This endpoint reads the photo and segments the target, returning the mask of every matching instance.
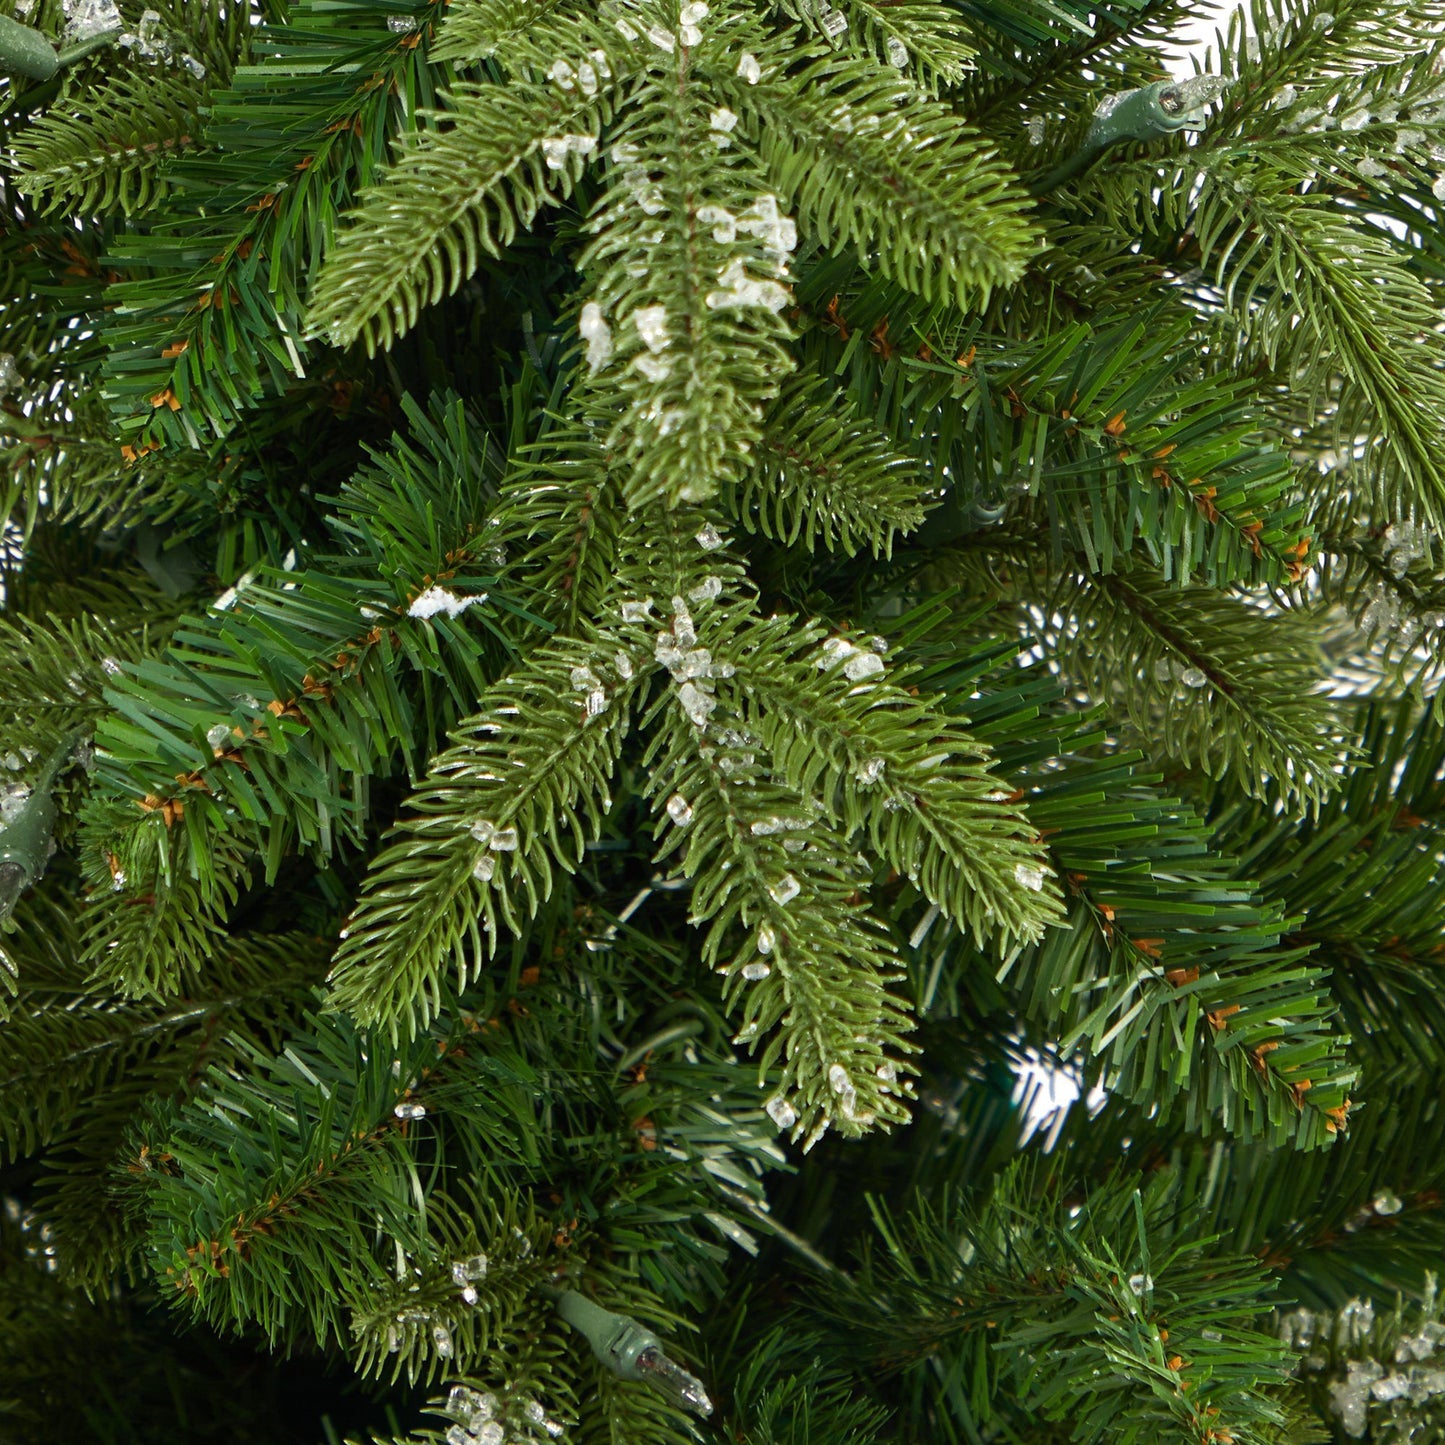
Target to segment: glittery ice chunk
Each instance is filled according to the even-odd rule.
[[[666,810],[669,817],[677,827],[684,828],[690,825],[694,817],[694,811],[689,802],[679,793],[675,793],[666,801]]]

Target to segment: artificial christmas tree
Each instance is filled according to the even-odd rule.
[[[1445,8],[1371,0],[1235,15],[1194,77],[1162,58],[1184,2],[580,0],[194,0],[140,13],[110,0],[18,0],[5,13],[0,734],[0,1440],[544,1442],[1254,1442],[1439,1439],[1445,1365],[1432,1271],[1445,1238],[1436,1071],[1445,1055],[1445,732],[1434,692],[1445,629],[1441,197],[1445,184]],[[1015,1079],[1029,1065],[1089,1094],[1044,1121]]]

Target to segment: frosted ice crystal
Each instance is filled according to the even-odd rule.
[[[590,667],[578,666],[570,670],[569,679],[574,690],[589,691],[596,688],[600,685],[599,680]]]
[[[720,107],[713,110],[710,117],[710,129],[716,132],[731,132],[736,126],[738,122],[738,117],[735,112],[725,107]]]
[[[759,953],[765,955],[772,952],[776,944],[776,936],[774,930],[766,924],[759,928],[756,943]]]
[[[1436,176],[1432,184],[1432,193],[1436,199],[1445,201],[1445,173]]]
[[[653,604],[651,597],[647,598],[623,601],[620,608],[621,620],[625,623],[640,623],[648,621]]]
[[[752,981],[760,980],[768,976],[771,972],[771,966],[765,962],[758,961],[745,964],[741,971],[742,977],[747,980]]]
[[[658,48],[666,52],[670,53],[674,50],[676,41],[671,32],[659,26],[651,26],[646,32],[647,38]]]
[[[600,49],[595,49],[588,52],[589,59],[593,65],[598,76],[605,79],[611,78],[612,74],[606,52]]]
[[[607,693],[599,687],[588,692],[585,702],[586,715],[590,717],[598,716],[607,710],[608,702]]]
[[[471,824],[469,831],[472,838],[485,845],[490,843],[497,830],[495,823],[489,820],[483,819]]]
[[[204,63],[188,53],[182,55],[181,62],[194,79],[201,80],[205,78],[207,72]]]
[[[613,337],[611,328],[605,319],[600,304],[590,300],[582,308],[579,323],[579,332],[587,346],[586,356],[589,372],[594,374],[609,362],[613,353]]]
[[[614,25],[623,38],[629,41],[636,41],[639,37],[639,32],[624,18],[618,18],[614,20]]]
[[[584,61],[577,68],[577,86],[584,96],[591,97],[596,94],[599,84],[599,79],[596,68],[589,61]]]
[[[475,1445],[475,1438],[470,1432],[459,1425],[454,1424],[448,1428],[445,1438],[447,1445]]]
[[[1373,1209],[1376,1214],[1386,1216],[1395,1214],[1401,1211],[1403,1204],[1400,1198],[1392,1191],[1387,1188],[1380,1191],[1376,1194],[1372,1202]]]
[[[826,7],[820,14],[821,26],[825,35],[831,38],[836,38],[846,31],[848,24],[846,17],[840,12]]]
[[[786,1099],[781,1096],[777,1096],[768,1102],[764,1108],[779,1130],[787,1129],[793,1126],[797,1121],[798,1115],[792,1104]]]
[[[231,727],[225,723],[218,723],[207,730],[206,739],[211,748],[219,748],[231,738]]]
[[[679,647],[690,648],[696,643],[697,636],[694,624],[684,598],[679,595],[670,599],[674,616],[672,630]]]
[[[740,57],[736,72],[746,83],[754,85],[758,83],[761,78],[761,66],[758,60],[750,53],[744,51]]]
[[[596,149],[597,136],[578,134],[567,134],[561,136],[544,138],[541,143],[544,158],[549,169],[560,170],[565,168],[568,156],[572,154],[585,155]]]
[[[25,785],[15,784],[0,792],[0,827],[7,827],[18,817],[31,795],[31,789]]]
[[[477,1445],[504,1445],[505,1437],[505,1432],[502,1426],[496,1421],[488,1421],[474,1432]]]
[[[696,535],[695,539],[702,550],[709,552],[717,550],[725,545],[724,539],[712,523],[707,523]]]
[[[889,64],[896,68],[903,69],[909,62],[909,53],[905,44],[897,36],[889,36],[886,47],[886,53]]]
[[[692,2],[684,6],[680,12],[679,19],[682,24],[693,25],[699,24],[709,13],[709,6],[701,0],[692,0]]]
[[[1043,143],[1045,136],[1046,123],[1043,116],[1030,116],[1024,122],[1030,145],[1038,146]]]
[[[700,28],[694,25],[682,24],[679,28],[679,38],[682,45],[686,47],[692,47],[701,43],[702,35]]]
[[[565,91],[574,90],[576,83],[576,74],[570,63],[563,59],[557,59],[548,71],[548,78]]]
[[[868,652],[854,655],[845,662],[843,671],[846,677],[855,682],[862,681],[870,677],[881,675],[884,671],[884,665],[881,658],[876,653]]]
[[[411,1102],[400,1102],[394,1106],[393,1114],[400,1120],[412,1120],[424,1118],[427,1112],[425,1106],[419,1103]]]
[[[679,793],[675,793],[666,801],[666,810],[669,817],[676,826],[684,828],[690,825],[694,817],[694,811],[688,801]]]
[[[1034,865],[1021,863],[1015,866],[1014,876],[1017,882],[1023,887],[1032,891],[1042,891],[1045,876],[1043,870]]]
[[[1152,1277],[1143,1273],[1137,1273],[1130,1276],[1128,1283],[1130,1290],[1137,1296],[1142,1296],[1153,1291],[1154,1287]]]
[[[443,1324],[436,1324],[433,1328],[433,1339],[437,1354],[443,1358],[451,1357],[453,1350],[451,1334],[447,1326]]]
[[[516,851],[519,845],[519,836],[517,828],[513,827],[497,829],[490,841],[490,846],[493,851]]]
[[[885,1083],[891,1083],[897,1080],[897,1072],[896,1065],[891,1061],[884,1061],[876,1070],[876,1077]]]
[[[1373,1361],[1350,1361],[1346,1379],[1331,1384],[1329,1391],[1333,1410],[1340,1418],[1342,1427],[1347,1435],[1358,1439],[1365,1434],[1368,1415],[1368,1402],[1370,1386],[1384,1375],[1383,1367]]]
[[[1205,687],[1208,680],[1206,675],[1200,668],[1190,666],[1180,674],[1180,679],[1188,688],[1197,689]]]
[[[778,882],[770,886],[768,890],[775,903],[781,906],[785,906],[798,897],[801,891],[801,887],[796,879],[791,874],[785,874]]]
[[[417,22],[415,17],[410,15],[393,15],[388,18],[388,30],[394,33],[402,34],[414,32],[417,28]]]
[[[721,578],[715,575],[705,576],[696,588],[690,589],[687,595],[690,600],[697,602],[711,601],[715,600],[720,596],[722,589]]]
[[[461,596],[443,587],[433,585],[419,594],[409,605],[408,615],[415,618],[428,619],[438,615],[456,617],[470,607],[487,600],[488,594],[484,592]]]

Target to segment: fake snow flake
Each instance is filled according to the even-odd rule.
[[[861,764],[855,772],[855,780],[862,786],[871,786],[877,783],[883,775],[886,767],[885,760],[881,758],[872,758]]]
[[[650,351],[657,352],[665,348],[669,341],[666,307],[661,305],[638,308],[631,313],[630,319],[643,343]]]
[[[456,617],[469,607],[487,600],[488,594],[484,592],[462,597],[445,588],[433,585],[413,599],[408,609],[408,615],[415,618],[426,619],[443,614],[449,617]]]
[[[789,1101],[781,1096],[778,1096],[768,1102],[765,1107],[766,1111],[778,1129],[782,1130],[792,1127],[797,1121],[798,1116],[796,1110]]]
[[[613,337],[611,328],[605,319],[600,305],[595,302],[587,302],[582,309],[579,321],[579,332],[587,347],[586,356],[589,372],[594,374],[609,362],[613,353]]]
[[[678,692],[679,701],[687,715],[694,725],[700,728],[705,726],[709,715],[717,706],[716,701],[690,680],[682,684]]]
[[[654,355],[650,353],[641,353],[632,359],[634,367],[647,379],[655,383],[664,381],[671,375],[672,363],[667,358]]]
[[[696,218],[699,224],[712,227],[713,240],[721,244],[731,244],[736,238],[737,224],[736,217],[724,207],[709,205],[698,208]]]
[[[736,74],[750,85],[756,85],[762,77],[761,64],[751,53],[745,52],[740,57]]]
[[[1015,868],[1014,873],[1016,881],[1023,887],[1032,891],[1042,891],[1045,876],[1043,870],[1032,864],[1018,863]]]
[[[791,300],[791,293],[786,287],[772,280],[748,278],[741,258],[734,257],[719,275],[720,289],[708,292],[704,300],[710,309],[742,309],[758,307],[778,314]]]
[[[585,155],[596,149],[597,140],[595,136],[576,134],[569,134],[560,136],[544,138],[540,143],[548,169],[561,170],[565,168],[568,156],[572,154]]]
[[[770,895],[779,906],[785,906],[798,897],[801,891],[801,887],[797,880],[790,874],[785,874],[777,883],[770,886],[769,891]]]
[[[884,665],[881,659],[875,652],[858,654],[848,659],[844,666],[844,673],[849,680],[857,682],[883,673]]]

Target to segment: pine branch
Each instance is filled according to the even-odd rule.
[[[462,982],[479,970],[496,943],[498,920],[515,933],[552,892],[555,867],[571,872],[611,804],[609,781],[646,674],[640,659],[623,644],[598,676],[598,639],[553,641],[482,695],[480,708],[453,732],[454,747],[434,758],[426,786],[411,800],[419,815],[398,825],[399,838],[377,857],[336,959],[332,975],[334,1003],[366,1022],[409,1034],[439,1010],[444,976],[454,965]]]
[[[756,146],[776,187],[787,197],[806,229],[828,246],[852,245],[891,279],[925,298],[946,297],[968,307],[987,297],[993,288],[1017,279],[1034,248],[1033,231],[1022,215],[1028,204],[990,148],[947,108],[934,102],[897,73],[868,59],[816,54],[816,48],[759,36],[753,48],[767,65],[760,81],[752,85],[729,73],[715,73],[715,84],[742,118],[745,136]]]
[[[853,555],[866,547],[875,555],[891,555],[895,535],[913,530],[924,518],[922,481],[915,462],[851,407],[843,395],[812,379],[788,382],[769,410],[753,452],[755,461],[739,484],[723,487],[723,500],[729,511],[744,527],[790,547],[802,542],[810,552],[820,547]]]
[[[1057,595],[1070,622],[1056,632],[1046,622],[1062,665],[1099,697],[1123,707],[1148,746],[1219,778],[1228,774],[1253,797],[1278,796],[1313,810],[1338,784],[1337,764],[1345,756],[1332,703],[1320,690],[1322,679],[1308,622],[1297,614],[1274,617],[1235,598],[1200,588],[1174,589],[1146,571],[1060,579]],[[1051,603],[1040,610],[1040,620],[1058,609]]]
[[[486,256],[498,256],[520,230],[530,226],[541,208],[567,200],[580,174],[581,164],[565,154],[560,168],[549,165],[543,141],[560,136],[587,135],[595,148],[598,129],[613,118],[619,85],[632,74],[626,55],[611,39],[606,45],[617,52],[613,76],[592,97],[526,81],[504,86],[458,83],[450,92],[451,109],[427,111],[434,128],[409,132],[398,161],[379,182],[364,192],[352,226],[343,233],[314,281],[306,323],[307,335],[328,334],[337,346],[362,338],[369,352],[386,347],[415,324],[421,308],[455,292]]]

